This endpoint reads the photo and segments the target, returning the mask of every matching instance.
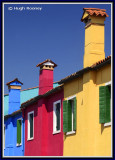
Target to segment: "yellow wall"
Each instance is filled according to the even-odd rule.
[[[66,99],[71,96],[76,94],[77,100],[77,127],[76,134],[70,135],[64,135],[64,156],[111,156],[111,126],[105,127],[101,124],[99,124],[99,86],[103,85],[107,82],[111,80],[111,67],[112,66],[108,65],[105,67],[103,67],[97,71],[91,71],[87,73],[84,74],[83,77],[76,79],[72,80],[69,82],[64,84],[64,98]]]
[[[106,18],[102,17],[98,17],[97,17],[92,16],[88,18],[91,18],[91,23],[94,23],[89,26],[85,28],[85,42],[84,59],[84,68],[88,66],[90,66],[96,62],[100,60],[105,58],[104,45],[104,19]]]

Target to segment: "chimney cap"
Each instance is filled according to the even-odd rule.
[[[43,65],[44,63],[49,62],[54,65],[55,68],[57,65],[58,64],[55,64],[52,60],[48,59],[46,59],[46,60],[36,65],[36,67],[39,67]]]
[[[23,85],[24,84],[17,79],[19,78],[15,78],[15,79],[5,84],[9,86],[10,84],[11,83],[16,81]]]
[[[86,11],[88,13],[87,18],[90,14],[90,16],[95,16],[93,15],[97,16],[101,16],[104,17],[102,16],[109,17],[109,15],[105,12],[106,10],[105,9],[95,8],[83,8],[84,12],[82,16],[81,21],[83,22],[86,17],[85,18],[83,17]]]

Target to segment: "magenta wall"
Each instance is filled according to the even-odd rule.
[[[39,95],[41,95],[52,89],[53,89],[53,70],[42,69],[41,71],[40,69],[39,78]]]
[[[47,127],[48,135],[48,144],[47,142],[48,147],[48,151],[47,155],[50,156],[62,156],[63,154],[63,98],[64,94],[62,90],[61,92],[54,94],[54,95],[47,98],[47,103],[48,119],[48,129]],[[61,132],[57,134],[53,134],[53,102],[58,101],[56,100],[61,100]]]
[[[36,104],[29,106],[24,110],[25,118],[25,156],[62,156],[63,154],[63,116],[63,97],[64,95],[63,90],[57,93],[53,94],[45,99],[38,100],[38,101]],[[56,100],[61,100],[61,132],[53,135],[53,102],[58,101]],[[27,113],[34,110],[34,139],[29,141],[27,139],[27,115],[28,117]]]

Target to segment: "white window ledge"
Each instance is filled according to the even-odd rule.
[[[16,144],[16,146],[21,146],[23,144]]]
[[[67,132],[66,135],[75,134],[77,132],[73,131],[69,131],[71,132]]]
[[[26,140],[28,141],[35,139],[33,137],[28,139]]]
[[[107,122],[109,123],[104,123],[104,126],[110,126],[111,124],[111,122]]]
[[[53,134],[57,134],[61,132],[60,130],[58,131],[54,131]]]

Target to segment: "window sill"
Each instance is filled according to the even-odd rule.
[[[57,134],[61,132],[60,130],[58,131],[54,131],[53,134]]]
[[[17,147],[23,145],[21,144],[16,144]]]
[[[109,123],[104,123],[104,126],[111,126],[111,122],[107,122]]]
[[[74,131],[69,131],[71,132],[67,132],[66,135],[69,135],[77,133]]]
[[[26,140],[28,141],[35,139],[33,137],[28,139]]]

